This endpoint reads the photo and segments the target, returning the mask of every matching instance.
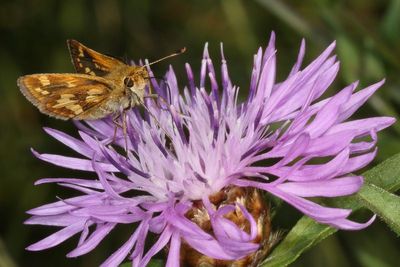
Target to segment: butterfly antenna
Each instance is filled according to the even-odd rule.
[[[144,65],[144,67],[149,66],[164,60],[169,58],[177,56],[185,52],[186,51],[186,47],[181,48],[179,51],[178,51],[174,53],[159,59]]]

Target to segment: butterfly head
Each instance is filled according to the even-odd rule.
[[[149,76],[147,69],[140,67],[135,67],[123,80],[126,92],[129,95],[134,95],[138,97],[142,100],[143,100],[146,85],[148,84]]]
[[[123,83],[124,81],[125,90],[126,94],[131,96],[131,101],[133,101],[135,97],[139,98],[139,102],[143,102],[145,90],[146,85],[148,85],[149,79],[155,77],[150,77],[148,72],[147,67],[154,64],[169,58],[174,57],[183,53],[186,51],[186,48],[183,48],[178,51],[172,54],[152,62],[148,63],[145,65],[139,67],[135,66],[132,66],[128,73],[124,78]]]

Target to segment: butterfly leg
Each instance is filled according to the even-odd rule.
[[[118,120],[121,116],[121,114],[117,114],[116,116],[112,118],[112,121],[115,127],[114,128],[114,132],[112,140],[112,143],[115,143],[116,142],[117,132],[118,127],[121,128],[122,128],[122,126],[119,122],[118,124]]]
[[[112,138],[112,143],[114,143],[116,142],[117,134],[117,129],[120,128],[122,129],[123,133],[125,148],[126,153],[126,157],[128,157],[128,146],[127,131],[126,114],[126,110],[124,109],[117,115],[112,120],[115,126],[114,131],[113,140]],[[121,118],[122,122],[120,124],[117,120]]]
[[[128,140],[127,131],[126,114],[126,110],[123,110],[122,113],[122,127],[124,139],[125,145],[126,156],[128,159]]]

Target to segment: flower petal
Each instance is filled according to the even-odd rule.
[[[94,171],[90,160],[76,158],[51,154],[40,154],[34,150],[32,149],[31,148],[32,153],[38,158],[42,160],[53,164],[54,165],[63,167],[77,170],[90,171]],[[118,172],[118,169],[117,169],[112,165],[108,163],[98,163],[100,164],[102,169],[106,171],[113,172]]]
[[[171,238],[173,233],[170,227],[168,225],[161,234],[159,238],[155,243],[148,251],[144,257],[142,259],[139,265],[140,266],[147,266],[147,265],[153,256],[165,247]]]
[[[104,267],[115,266],[119,266],[126,257],[135,244],[137,240],[141,227],[139,226],[135,231],[125,243],[124,245],[123,245],[109,257],[99,266]]]
[[[88,239],[87,239],[81,244],[76,248],[67,254],[67,257],[77,257],[87,253],[91,251],[109,234],[116,225],[115,223],[106,223],[106,224],[98,226],[98,228],[92,233]]]
[[[179,266],[180,262],[180,254],[181,242],[181,238],[179,234],[175,231],[172,235],[170,244],[168,254],[167,260],[166,267],[174,267]]]
[[[376,218],[376,215],[373,215],[368,221],[364,223],[360,223],[354,222],[350,220],[346,219],[339,219],[332,221],[326,223],[328,224],[339,229],[350,230],[360,230],[365,228],[369,226],[373,223]]]
[[[277,185],[277,188],[287,193],[302,197],[332,197],[349,195],[354,193],[358,191],[361,187],[363,183],[363,178],[360,176],[354,176],[348,177],[337,178],[329,180],[309,182],[288,182]]]
[[[59,141],[82,155],[90,158],[93,154],[93,150],[89,147],[85,144],[87,143],[81,141],[62,132],[57,130],[45,127],[44,130],[51,136]]]
[[[69,214],[59,214],[61,215],[40,216],[33,216],[25,221],[24,224],[31,225],[39,225],[58,226],[65,227],[73,224],[80,220],[80,218]]]
[[[34,251],[42,250],[50,248],[56,246],[77,233],[83,230],[84,227],[86,223],[86,219],[81,219],[73,224],[68,226],[57,232],[43,239],[42,240],[31,245],[26,248],[27,250]]]

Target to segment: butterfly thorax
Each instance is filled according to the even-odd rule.
[[[128,66],[123,66],[122,68],[117,68],[104,77],[106,80],[112,81],[113,87],[114,87],[109,96],[100,107],[100,110],[92,112],[89,118],[94,119],[104,117],[105,114],[120,113],[122,110],[131,108],[140,105],[143,101],[145,88],[148,83],[148,71],[142,67]]]

